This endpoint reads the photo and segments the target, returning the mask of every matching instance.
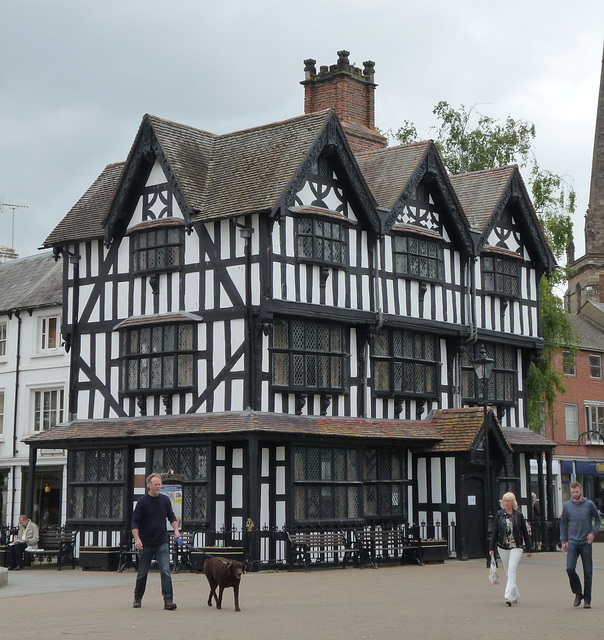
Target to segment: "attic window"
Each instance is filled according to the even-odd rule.
[[[184,228],[180,226],[157,226],[132,233],[131,240],[132,271],[136,273],[159,272],[177,269],[182,265],[184,242]]]
[[[298,258],[315,262],[326,263],[333,265],[345,265],[347,261],[347,246],[345,229],[341,223],[316,217],[299,217],[297,221],[297,231],[296,235],[297,243]]]

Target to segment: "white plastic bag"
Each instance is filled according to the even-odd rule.
[[[499,584],[499,579],[496,561],[494,557],[495,556],[491,556],[490,568],[489,573],[489,580],[492,585]]]

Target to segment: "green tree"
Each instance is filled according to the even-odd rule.
[[[575,209],[575,192],[563,177],[540,168],[533,154],[533,143],[536,133],[534,124],[508,116],[503,123],[478,112],[474,106],[468,108],[462,105],[457,110],[442,100],[432,109],[441,124],[432,128],[436,131],[435,142],[444,163],[452,174],[466,173],[515,163],[528,172],[528,180],[533,204],[551,249],[557,261],[564,255],[567,244],[573,238],[571,217]],[[566,267],[558,267],[548,278],[544,275],[540,283],[542,335],[544,342],[544,350],[539,361],[530,364],[527,385],[528,415],[529,427],[538,432],[542,431],[543,418],[553,414],[557,393],[565,391],[560,373],[552,367],[552,355],[558,348],[573,351],[573,335],[569,316],[564,310],[562,300],[555,293],[556,287],[564,285],[569,275]],[[388,130],[385,135],[399,144],[407,144],[419,138],[415,124],[405,121],[397,131]]]

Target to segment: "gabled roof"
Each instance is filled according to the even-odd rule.
[[[102,238],[104,233],[102,223],[113,197],[125,163],[121,162],[108,165],[95,181],[44,241],[43,247],[50,247],[67,243]]]
[[[62,305],[62,275],[63,263],[55,261],[51,252],[44,253],[9,261],[0,264],[0,313],[13,312],[19,310],[28,310]]]
[[[150,115],[144,116],[126,162],[108,166],[86,193],[48,237],[43,246],[52,246],[74,240],[97,238],[105,234],[106,240],[111,239],[117,227],[124,229],[131,215],[141,187],[145,184],[154,162],[158,160],[172,187],[187,224],[203,221],[272,210],[292,189],[292,183],[313,158],[317,145],[328,146],[337,138],[340,142],[337,151],[348,178],[357,190],[357,197],[374,228],[379,231],[379,222],[372,197],[354,160],[334,110],[329,109],[291,119],[223,135],[217,135]]]
[[[437,411],[431,422],[438,430],[443,439],[431,450],[446,452],[460,452],[469,451],[475,442],[484,422],[484,410],[479,407],[451,409],[445,411]],[[504,441],[509,445],[502,432],[499,423],[490,413],[491,427],[498,430]]]
[[[570,318],[573,330],[573,334],[576,338],[575,342],[577,347],[584,350],[591,350],[604,351],[604,305],[600,303],[593,303],[588,300],[582,307],[578,314],[571,314]]]
[[[536,261],[540,261],[544,269],[549,273],[556,267],[555,258],[550,248],[517,165],[510,165],[486,170],[451,176],[451,182],[462,205],[471,228],[482,236],[479,245],[484,245],[492,229],[497,223],[501,214],[510,203],[514,201],[516,221],[523,230],[523,239]]]
[[[429,175],[432,187],[443,209],[443,222],[451,234],[456,236],[468,254],[473,251],[473,242],[462,206],[453,188],[434,142],[430,140],[407,145],[388,148],[359,154],[355,156],[367,183],[379,207],[389,212],[386,216],[384,224],[387,233],[394,224],[399,211],[404,205],[406,199],[414,196],[416,186],[425,176]]]

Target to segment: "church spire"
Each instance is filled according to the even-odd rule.
[[[585,219],[585,244],[586,254],[604,254],[604,54],[603,56],[595,134],[589,202]]]

